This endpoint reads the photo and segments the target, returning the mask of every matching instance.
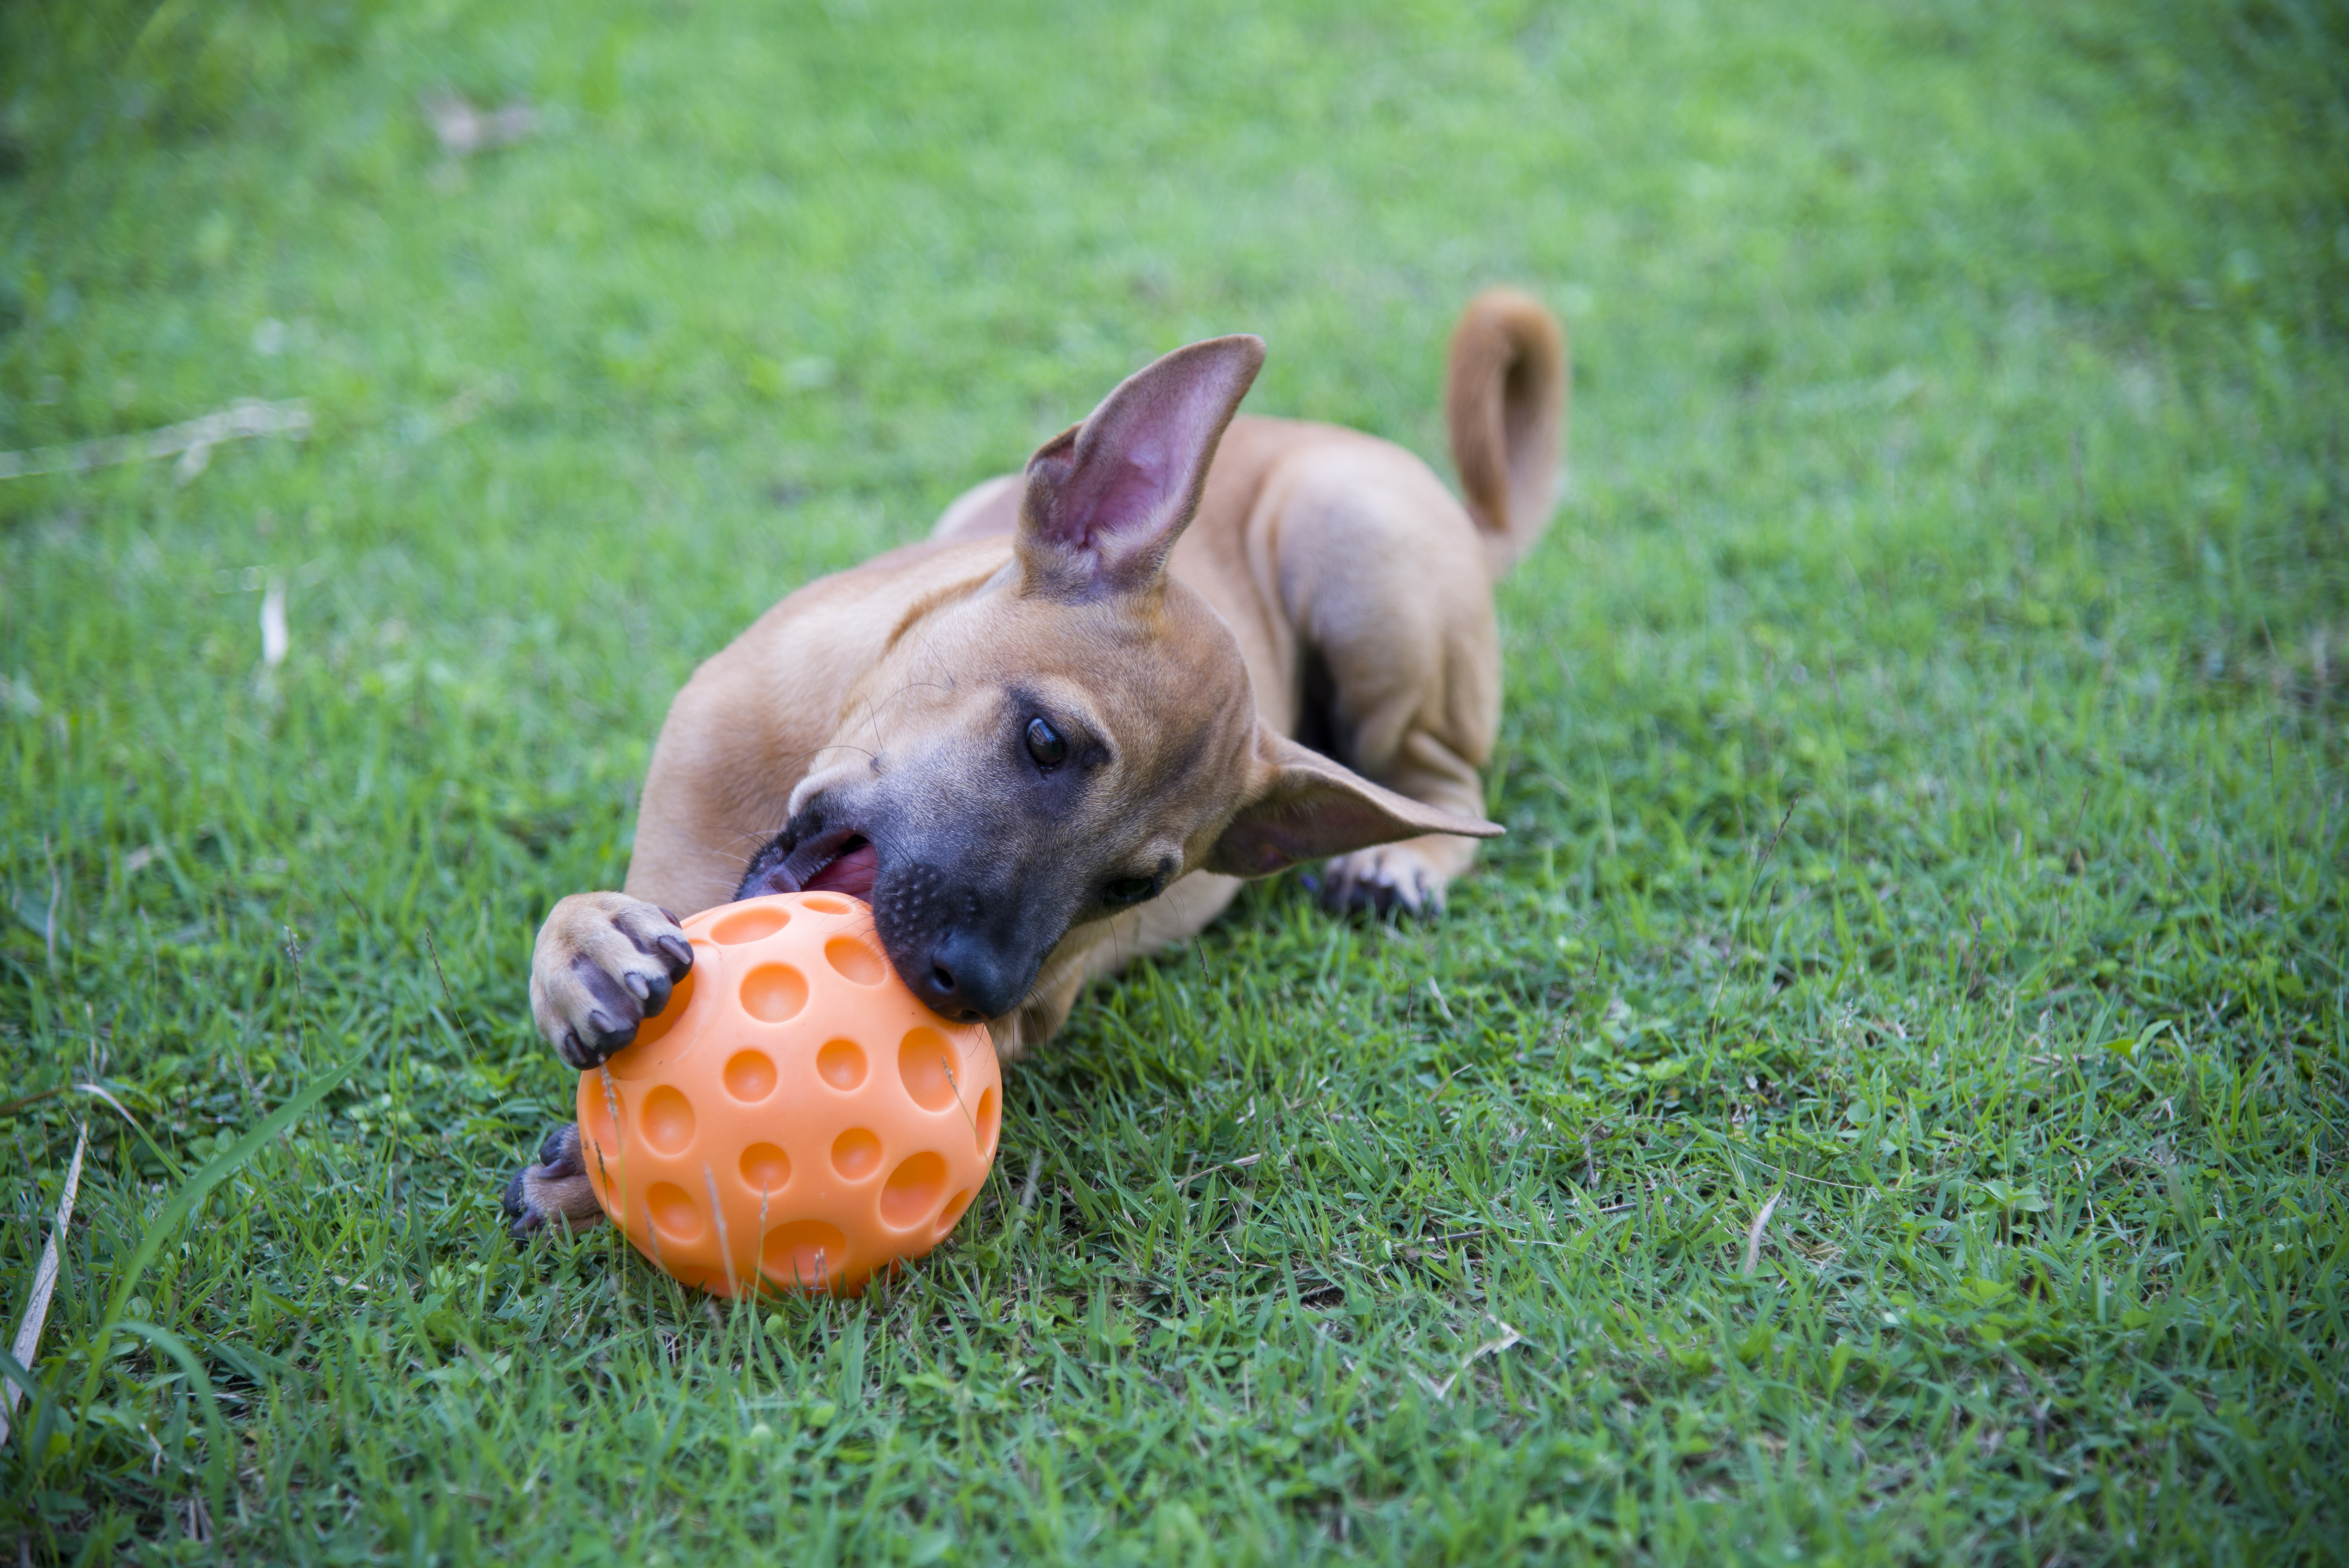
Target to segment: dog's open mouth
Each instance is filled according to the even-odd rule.
[[[848,826],[800,833],[787,829],[754,857],[735,894],[738,899],[779,892],[835,891],[870,902],[879,869],[877,847],[862,833]]]
[[[851,834],[828,859],[802,880],[802,892],[834,891],[870,902],[878,869],[878,850],[864,836]]]

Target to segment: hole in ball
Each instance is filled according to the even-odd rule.
[[[740,945],[761,940],[781,930],[790,922],[788,910],[771,905],[756,905],[724,916],[710,928],[709,935],[717,943],[727,945]]]
[[[880,954],[860,938],[839,935],[831,940],[824,948],[825,958],[833,969],[851,982],[862,985],[872,985],[879,983],[886,974],[886,965]]]
[[[878,1169],[883,1152],[879,1138],[870,1130],[861,1128],[852,1128],[839,1135],[833,1145],[831,1153],[832,1163],[840,1176],[848,1181],[861,1181],[870,1176]]]
[[[910,1230],[930,1215],[945,1188],[947,1172],[944,1159],[936,1153],[924,1150],[903,1161],[891,1174],[882,1192],[879,1207],[883,1222],[895,1230]]]
[[[820,1078],[830,1086],[840,1090],[854,1090],[864,1079],[868,1071],[865,1054],[854,1041],[841,1038],[827,1042],[818,1052],[816,1064]]]
[[[959,1055],[950,1039],[933,1028],[918,1027],[905,1035],[901,1043],[898,1064],[902,1079],[910,1097],[923,1109],[935,1112],[944,1110],[955,1105],[957,1097],[954,1077],[959,1067]]]
[[[810,1289],[829,1288],[845,1270],[849,1259],[846,1239],[838,1228],[819,1220],[801,1220],[786,1223],[769,1233],[761,1248],[761,1271],[771,1282],[788,1288]]]
[[[992,1160],[999,1130],[1000,1109],[999,1098],[995,1089],[990,1088],[982,1093],[975,1119],[978,1150],[982,1161]]]
[[[750,1145],[740,1157],[740,1167],[744,1181],[754,1192],[770,1194],[781,1191],[789,1182],[791,1175],[790,1160],[781,1149],[771,1143],[761,1142]]]
[[[701,1233],[704,1222],[699,1209],[681,1188],[670,1182],[657,1182],[647,1191],[647,1206],[653,1223],[666,1235],[679,1241],[691,1241]]]
[[[975,1189],[963,1189],[948,1200],[939,1217],[933,1233],[936,1237],[941,1239],[950,1233],[975,1197]]]
[[[647,1142],[657,1151],[667,1154],[680,1154],[693,1142],[697,1119],[691,1104],[677,1088],[665,1085],[654,1088],[645,1100],[640,1115],[640,1125]]]
[[[768,1023],[781,1023],[797,1015],[805,1006],[810,991],[803,975],[787,965],[769,964],[758,966],[744,978],[740,994],[743,1008],[753,1017]]]
[[[776,1087],[778,1074],[772,1061],[762,1053],[755,1050],[742,1050],[729,1059],[723,1071],[723,1081],[728,1093],[738,1101],[753,1102],[765,1099]]]

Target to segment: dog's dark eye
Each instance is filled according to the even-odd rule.
[[[1051,726],[1040,717],[1030,718],[1025,731],[1025,740],[1028,752],[1038,767],[1049,770],[1065,760],[1069,752],[1068,741]]]
[[[1114,905],[1131,904],[1144,901],[1154,895],[1158,890],[1156,879],[1149,877],[1127,877],[1114,880],[1106,884],[1102,891],[1103,902]]]

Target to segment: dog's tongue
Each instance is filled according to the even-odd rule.
[[[833,891],[870,902],[877,872],[877,851],[870,841],[859,840],[850,848],[816,872],[808,882],[803,892]]]

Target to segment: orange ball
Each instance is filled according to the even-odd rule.
[[[646,1256],[681,1282],[725,1296],[767,1289],[859,1294],[873,1274],[926,1253],[949,1233],[985,1181],[996,1150],[1001,1109],[1001,1071],[987,1028],[949,1023],[921,1005],[888,966],[865,903],[825,892],[764,896],[706,911],[683,922],[694,965],[660,1015],[643,1023],[635,1042],[580,1078],[577,1106],[586,1173],[605,1211]]]

